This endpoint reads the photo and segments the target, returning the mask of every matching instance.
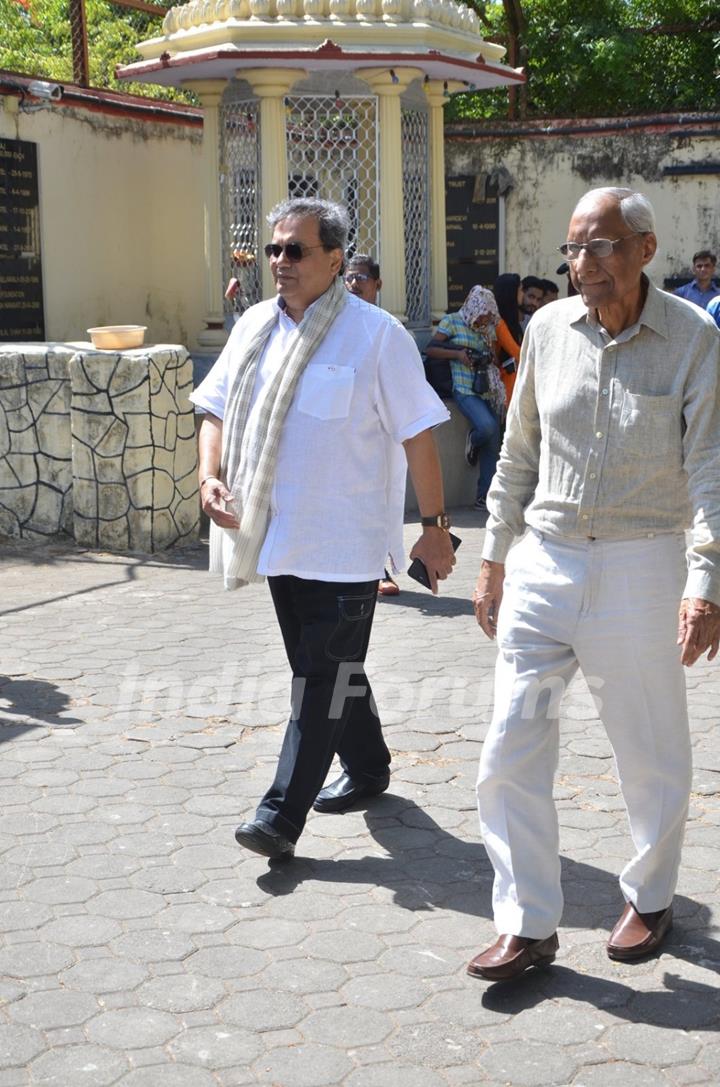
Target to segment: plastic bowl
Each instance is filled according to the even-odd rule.
[[[86,329],[95,348],[103,350],[121,350],[139,347],[143,345],[146,330],[147,326],[131,325],[118,325],[116,326],[103,326]]]

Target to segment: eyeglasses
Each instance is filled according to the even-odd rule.
[[[557,248],[568,261],[574,261],[578,259],[582,250],[586,250],[591,257],[604,258],[611,255],[615,246],[623,240],[642,232],[635,231],[613,240],[603,238],[593,239],[587,243],[565,242]]]
[[[264,251],[267,258],[272,258],[279,259],[283,252],[289,262],[297,263],[303,260],[311,250],[322,248],[327,248],[323,245],[305,246],[301,244],[292,242],[284,245],[273,243],[269,243],[264,247]]]
[[[354,282],[363,283],[369,281],[372,277],[370,275],[361,273],[350,272],[345,275],[344,280],[345,284],[351,284]]]

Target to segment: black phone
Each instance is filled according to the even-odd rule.
[[[419,557],[412,560],[407,572],[407,574],[426,588],[431,589],[430,580],[426,566]],[[448,533],[454,550],[456,552],[462,541],[461,539],[452,533]]]

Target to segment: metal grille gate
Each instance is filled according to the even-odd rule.
[[[226,312],[238,312],[261,300],[261,274],[258,249],[260,209],[260,125],[259,104],[256,99],[238,97],[236,87],[231,87],[225,93],[220,112],[221,141],[220,180],[222,232],[222,254],[224,283],[234,276],[239,281],[240,289],[233,299],[225,302]]]
[[[349,254],[356,252],[370,253],[383,265],[379,245],[379,197],[377,103],[375,96],[311,93],[285,98],[289,197],[316,196],[346,205],[350,216]],[[242,96],[242,88],[235,86],[226,91],[221,108],[221,167],[220,172],[224,281],[236,276],[242,287],[234,302],[225,302],[228,313],[258,302],[262,294],[258,246],[260,227],[260,114],[258,100]],[[409,328],[430,326],[429,237],[429,118],[424,109],[402,106],[402,146],[406,294],[406,309]]]
[[[377,106],[375,97],[355,95],[306,94],[286,98],[286,131],[288,166],[288,191],[290,197],[313,196],[335,201],[347,207],[350,216],[349,253],[359,252],[368,253],[379,260],[377,149]]]
[[[429,327],[431,322],[429,269],[430,265],[429,195],[428,114],[424,110],[402,107],[402,145],[406,299],[407,324],[409,328]]]

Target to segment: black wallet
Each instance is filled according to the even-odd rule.
[[[427,568],[420,558],[414,558],[407,571],[407,574],[429,590],[431,586]],[[450,539],[455,552],[462,542],[461,539],[452,533],[449,533]]]

